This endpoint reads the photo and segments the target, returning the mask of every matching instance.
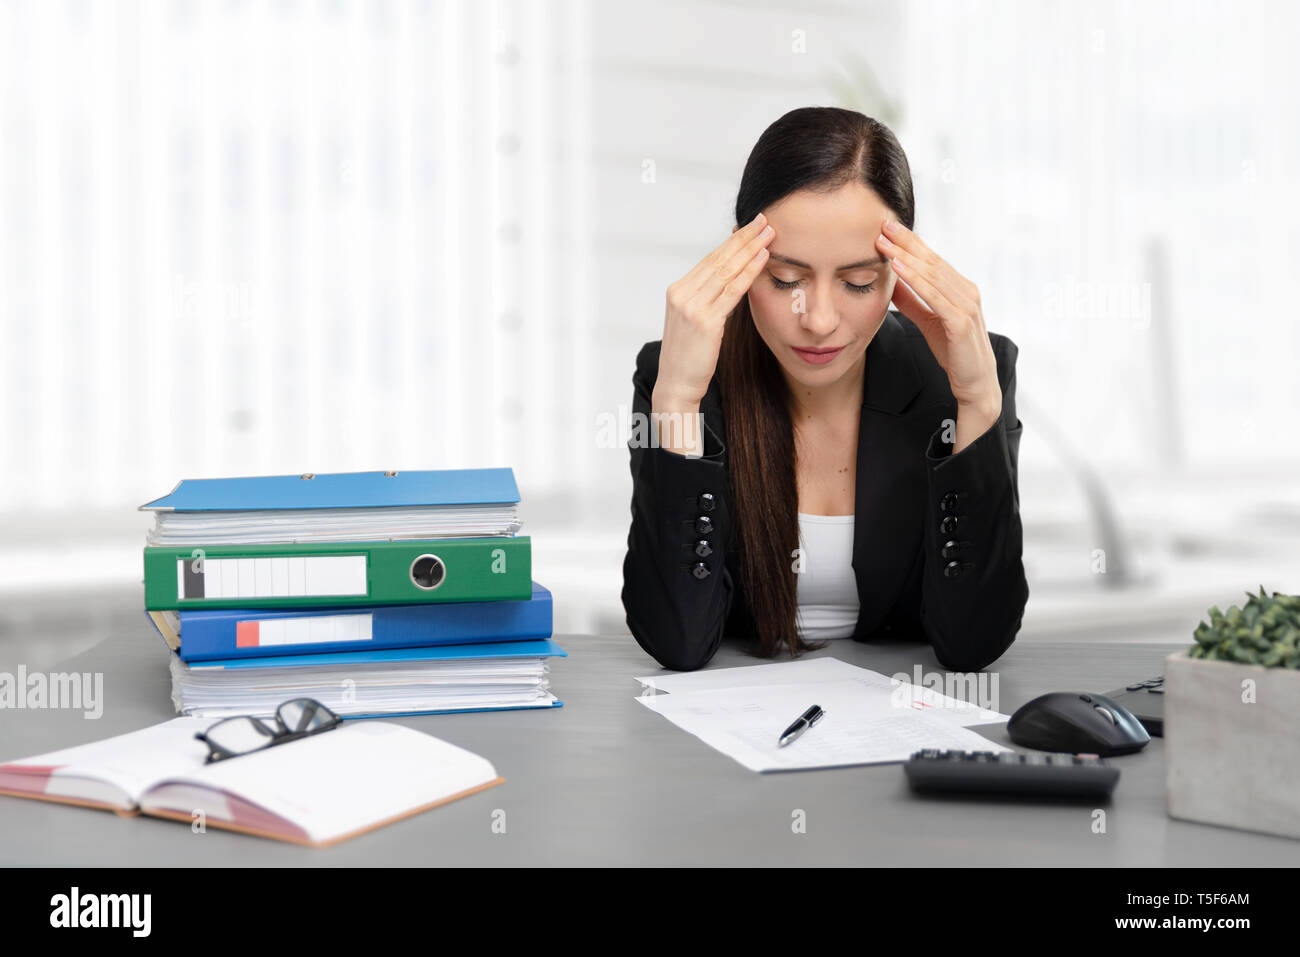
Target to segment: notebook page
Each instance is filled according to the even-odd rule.
[[[170,780],[208,788],[213,793],[204,805],[183,801],[184,806],[173,806],[165,790],[158,798],[147,794],[140,804],[145,809],[160,808],[191,814],[198,809],[215,818],[227,815],[225,793],[233,794],[301,828],[313,842],[327,841],[497,779],[496,771],[486,759],[434,737],[394,723],[359,721],[287,744],[209,765]],[[196,801],[204,797],[201,793],[189,792]]]
[[[10,768],[53,768],[37,794],[101,801],[126,809],[135,806],[140,795],[159,779],[202,766],[208,754],[207,746],[194,738],[194,734],[211,726],[210,718],[182,717],[133,732],[24,759],[0,767],[0,775]]]

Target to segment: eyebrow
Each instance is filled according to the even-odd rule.
[[[840,266],[834,271],[838,272],[881,265],[886,262],[886,258],[882,256],[871,258]],[[769,258],[784,263],[800,268],[811,270],[813,268],[808,264],[769,250]]]

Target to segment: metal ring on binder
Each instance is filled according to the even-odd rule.
[[[385,477],[394,477],[398,475],[398,473],[395,469],[391,471],[387,471],[384,473]]]
[[[315,479],[315,473],[305,473],[300,476],[300,478],[305,480],[310,479]]]
[[[446,579],[446,565],[438,556],[431,554],[424,554],[417,557],[412,561],[409,571],[410,579],[414,585],[422,590],[431,591],[439,587]]]

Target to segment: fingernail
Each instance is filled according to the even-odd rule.
[[[757,214],[752,222],[753,224],[757,224],[763,221],[764,217],[761,212]]]
[[[885,246],[893,246],[892,242],[882,233],[879,238]]]
[[[765,237],[771,236],[774,232],[773,228],[769,225],[766,225],[760,234],[760,237],[767,238]]]
[[[895,220],[889,218],[884,225],[884,229],[892,231],[896,228],[897,224]]]

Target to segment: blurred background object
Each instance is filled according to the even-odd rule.
[[[624,433],[636,351],[662,333],[664,289],[728,234],[739,173],[760,131],[788,109],[811,104],[851,106],[887,122],[910,155],[921,236],[981,289],[987,325],[1019,344],[1020,500],[1031,594],[1021,640],[1088,637],[1186,642],[1207,608],[1259,587],[1300,593],[1297,333],[1287,258],[1296,251],[1300,84],[1290,47],[1300,12],[1289,4],[949,2],[598,2],[589,0],[78,2],[0,2],[0,414],[0,659],[39,667],[137,623],[145,515],[134,509],[186,477],[364,469],[513,466],[539,578],[556,594],[556,631],[625,632],[619,595],[631,489]],[[67,645],[33,647],[24,635],[66,632]]]

